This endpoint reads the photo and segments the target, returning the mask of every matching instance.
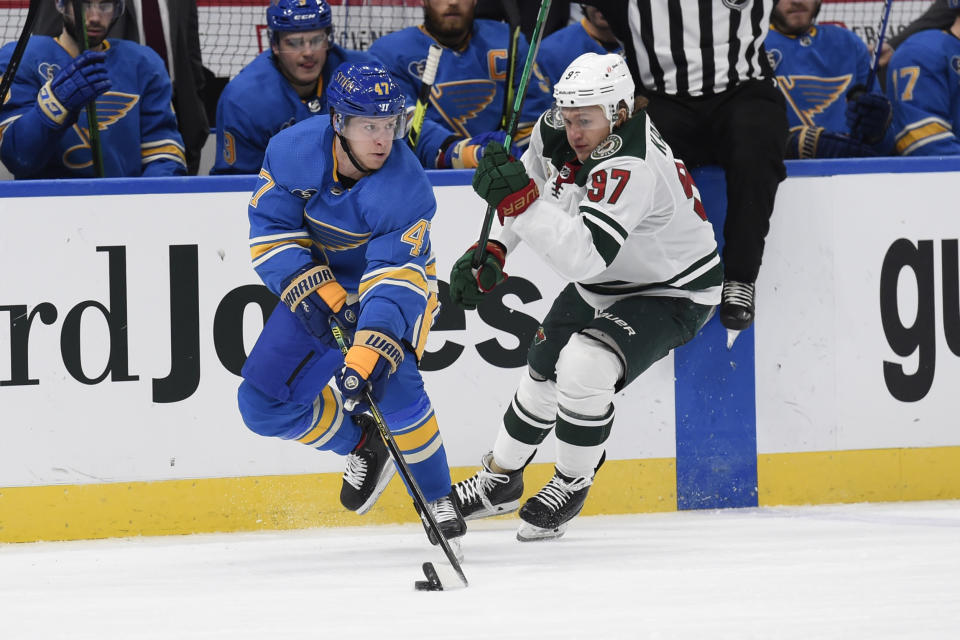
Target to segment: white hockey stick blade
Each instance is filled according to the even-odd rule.
[[[728,350],[732,349],[735,342],[741,331],[732,329],[727,329],[727,339],[726,346]]]
[[[441,563],[436,565],[431,562],[426,562],[422,564],[422,569],[427,580],[419,580],[415,582],[415,589],[419,591],[442,591],[463,588],[467,586],[450,566]]]
[[[568,523],[564,523],[555,528],[542,528],[522,521],[516,535],[518,541],[523,542],[557,539],[565,533]]]

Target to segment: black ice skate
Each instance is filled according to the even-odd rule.
[[[340,497],[342,506],[361,515],[370,510],[387,486],[395,471],[395,467],[384,442],[378,431],[375,420],[370,416],[363,413],[352,417],[353,421],[362,428],[363,434],[357,446],[346,457],[346,463]]]
[[[482,457],[482,469],[473,476],[454,485],[453,495],[459,510],[465,520],[475,519],[510,513],[518,509],[520,498],[523,492],[523,468],[503,474],[494,472],[490,468],[493,458],[492,451]]]
[[[740,332],[750,327],[753,323],[755,311],[754,299],[755,289],[754,283],[747,283],[730,280],[723,283],[721,302],[719,315],[721,323],[727,330],[727,348],[731,349]]]
[[[457,559],[462,562],[463,557],[460,545],[460,540],[465,534],[467,530],[466,522],[460,513],[452,496],[454,492],[450,494],[427,503],[428,508],[439,526],[441,532],[449,544]],[[438,546],[439,542],[425,519],[421,518],[422,523],[427,533],[431,544]]]
[[[568,524],[582,509],[594,477],[584,476],[573,478],[555,470],[555,475],[541,490],[527,501],[519,511],[519,516],[522,522],[517,534],[517,539],[522,542],[559,538],[564,534]],[[595,470],[599,468],[605,460],[605,452]]]

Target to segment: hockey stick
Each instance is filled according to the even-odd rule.
[[[3,105],[6,99],[8,90],[12,84],[33,28],[39,14],[40,4],[45,0],[31,0],[23,26],[10,60],[4,73],[0,86],[0,105]]]
[[[503,145],[508,152],[517,127],[520,114],[542,36],[542,29],[549,11],[551,0],[541,0],[540,8],[528,51],[523,70],[505,130],[506,136]],[[488,205],[477,245],[471,262],[473,269],[479,269],[483,262],[486,252],[486,246],[491,229],[495,210],[494,206]]]
[[[96,97],[86,104],[88,124],[88,131],[93,159],[95,177],[104,178],[104,169],[102,155],[102,149],[99,137],[99,125],[96,108]],[[80,41],[77,43],[81,54],[89,48],[87,32],[82,4],[82,0],[72,0],[74,18],[81,36]]]
[[[510,108],[514,101],[516,74],[516,60],[521,32],[521,19],[516,0],[502,0],[501,4],[507,16],[508,22],[511,26],[511,36],[507,62],[507,80],[501,119],[500,128],[506,132],[510,113]]]
[[[442,47],[431,43],[421,78],[421,84],[408,138],[409,145],[415,151],[418,144],[427,108],[429,104],[429,97],[435,78],[442,51]]]
[[[410,491],[421,518],[438,541],[447,558],[464,587],[468,586],[468,581],[452,548],[440,529],[436,519],[430,511],[421,489],[414,478],[385,421],[369,390],[364,390],[364,400],[368,405],[382,437],[395,464]],[[432,563],[426,561],[422,568],[428,580],[416,582],[415,587],[419,590],[443,590],[443,586]],[[331,318],[331,331],[342,353],[346,355],[348,350],[345,333],[335,319]]]
[[[883,46],[891,8],[894,0],[884,0],[884,7],[879,31],[877,44],[875,48],[870,73],[867,80],[866,89],[866,93],[870,93],[879,70],[879,63]]]

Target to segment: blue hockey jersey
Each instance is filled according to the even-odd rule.
[[[186,167],[183,144],[171,104],[172,92],[171,83],[161,58],[151,49],[127,40],[105,40],[106,65],[113,88],[97,98],[96,107],[105,177],[185,175]],[[46,125],[37,105],[37,97],[43,85],[71,62],[72,57],[54,37],[32,36],[29,40],[7,100],[0,110],[0,157],[15,178],[59,178],[92,177],[94,172],[87,115],[85,108],[72,125],[57,130]],[[16,45],[12,41],[0,49],[0,71],[5,70]]]
[[[556,83],[569,64],[580,55],[591,52],[601,54],[614,53],[623,54],[623,48],[617,43],[608,48],[601,42],[590,35],[591,25],[584,17],[579,23],[572,24],[556,31],[543,39],[537,57],[537,63],[552,85]]]
[[[310,118],[276,134],[268,145],[257,185],[248,207],[252,264],[267,287],[279,296],[292,275],[304,267],[319,263],[329,264],[338,282],[351,294],[360,295],[360,315],[357,329],[382,329],[411,343],[418,357],[422,354],[433,317],[439,311],[435,263],[430,245],[430,225],[437,206],[429,180],[411,150],[401,141],[394,141],[392,151],[383,167],[347,188],[339,178],[333,153],[334,133],[327,118]]]
[[[273,54],[269,50],[262,53],[240,71],[225,87],[218,101],[216,119],[217,130],[215,163],[210,174],[228,174],[257,173],[261,166],[269,139],[279,131],[313,115],[327,113],[327,104],[324,90],[334,69],[343,62],[358,62],[370,60],[370,54],[345,49],[331,43],[318,83],[316,96],[308,100],[302,99],[277,67]]]
[[[771,27],[764,44],[770,62],[787,105],[788,122],[790,126],[814,126],[838,133],[850,133],[845,120],[846,94],[855,84],[866,84],[870,71],[870,54],[862,40],[851,31],[834,25],[817,25],[801,36],[786,35]]]
[[[444,47],[416,153],[425,167],[435,168],[438,150],[451,137],[466,138],[498,129],[504,111],[510,31],[508,24],[478,18],[474,23],[472,35],[462,51]],[[383,63],[405,94],[409,105],[416,103],[429,46],[437,43],[422,26],[406,28],[383,36],[375,41],[368,51]],[[514,142],[525,147],[535,121],[552,103],[550,83],[535,65]],[[528,49],[527,41],[520,36],[516,74],[518,81]]]
[[[948,32],[939,30],[920,31],[909,38],[894,52],[888,66],[887,94],[893,105],[893,129],[895,133],[897,153],[903,155],[960,155],[960,39]]]

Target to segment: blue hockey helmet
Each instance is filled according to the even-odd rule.
[[[393,137],[399,139],[405,136],[405,96],[382,64],[378,62],[345,62],[338,66],[332,74],[330,84],[326,90],[334,131],[347,138],[346,127],[350,117],[380,118],[389,119],[393,127]]]
[[[309,31],[327,29],[332,25],[331,9],[325,0],[272,0],[266,10],[267,20],[267,26],[272,34],[283,31]]]

